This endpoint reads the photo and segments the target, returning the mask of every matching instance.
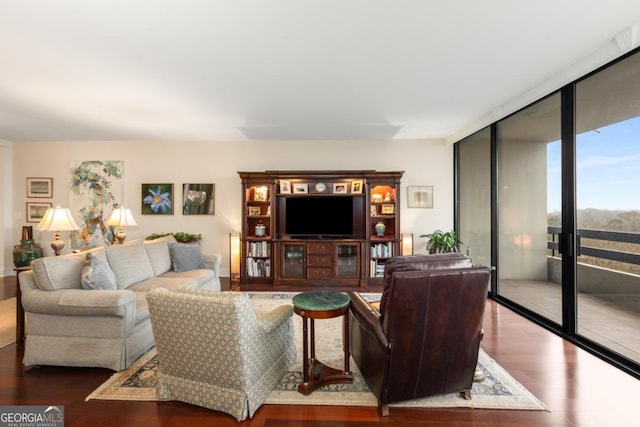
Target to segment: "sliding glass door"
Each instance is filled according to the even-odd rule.
[[[577,333],[625,357],[640,363],[640,238],[640,134],[640,54],[628,58],[576,84],[576,187],[577,225],[580,245],[577,269]]]

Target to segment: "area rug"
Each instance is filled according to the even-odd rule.
[[[494,360],[481,350],[479,357],[479,366],[485,376],[485,381],[473,384],[471,400],[466,400],[456,393],[414,400],[390,405],[392,407],[436,408],[457,407],[484,409],[547,410],[545,405],[510,375]],[[306,396],[297,391],[297,387],[302,381],[302,322],[300,316],[294,315],[295,335],[298,357],[296,362],[284,376],[269,396],[265,404],[309,405],[361,406],[377,406],[376,398],[370,390],[352,359],[350,365],[354,379],[353,384],[336,384],[323,387]],[[133,364],[129,369],[116,373],[85,399],[148,401],[158,401],[155,373],[159,367],[155,347]],[[342,318],[315,321],[317,358],[330,366],[340,368],[342,364]],[[256,310],[269,310],[281,304],[288,304],[294,293],[277,293],[257,292],[249,294]],[[380,294],[364,294],[370,300],[379,299]]]
[[[16,298],[15,297],[0,301],[0,348],[10,344],[15,343],[16,333]]]

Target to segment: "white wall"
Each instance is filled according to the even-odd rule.
[[[11,252],[13,237],[12,204],[11,202],[13,197],[12,193],[13,155],[13,144],[4,140],[0,140],[0,195],[2,201],[0,204],[0,242],[2,242],[0,249],[0,260],[5,260],[0,266],[0,276],[11,275],[13,266]],[[9,260],[8,264],[6,260]]]
[[[416,252],[424,252],[425,241],[416,236],[438,229],[451,229],[453,225],[453,147],[442,140],[409,140],[405,141],[332,141],[312,142],[308,141],[192,142],[65,142],[15,143],[13,147],[13,198],[2,193],[3,204],[12,203],[12,234],[4,237],[4,272],[12,269],[11,248],[19,242],[21,226],[25,225],[26,177],[53,177],[53,202],[67,207],[69,200],[69,170],[71,161],[98,160],[124,160],[125,199],[124,206],[131,208],[139,227],[126,230],[128,240],[142,238],[153,232],[169,232],[182,231],[202,234],[204,251],[222,253],[222,276],[228,275],[228,233],[241,229],[241,189],[238,171],[291,170],[354,170],[405,171],[402,181],[401,232],[414,234]],[[181,183],[215,183],[215,216],[183,216],[181,212]],[[175,206],[173,216],[141,215],[141,183],[175,183]],[[406,204],[406,189],[407,185],[434,185],[434,209],[407,209]],[[34,233],[36,238],[46,249],[53,237]],[[69,252],[68,241],[64,251]]]

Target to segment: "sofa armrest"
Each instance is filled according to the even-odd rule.
[[[204,256],[206,267],[214,271],[214,277],[219,279],[220,275],[220,270],[222,255],[219,253],[205,253]]]
[[[97,290],[75,289],[65,289],[50,291],[35,289],[22,294],[22,305],[26,312],[55,315],[92,316],[110,316],[121,317],[134,316],[136,305],[134,292],[129,290]]]
[[[257,318],[260,330],[264,333],[267,334],[278,327],[281,323],[285,321],[293,315],[293,307],[290,305],[281,305],[270,311],[265,312],[261,311],[256,311],[256,318]]]

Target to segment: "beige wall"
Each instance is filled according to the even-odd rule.
[[[453,226],[453,146],[445,144],[443,140],[410,140],[406,141],[350,141],[294,142],[290,141],[212,142],[69,142],[13,143],[13,179],[9,187],[13,188],[13,196],[3,190],[1,202],[12,231],[3,235],[4,275],[10,274],[13,267],[10,249],[19,242],[21,226],[25,225],[26,176],[53,177],[54,182],[52,203],[69,204],[69,169],[71,161],[96,160],[124,160],[125,206],[131,208],[139,227],[126,230],[127,239],[143,238],[153,232],[183,231],[203,234],[204,252],[219,252],[223,255],[222,274],[228,276],[228,233],[241,229],[241,188],[237,171],[352,169],[398,170],[406,172],[402,180],[401,232],[414,233],[416,252],[424,252],[425,241],[417,236],[438,228],[450,230]],[[180,184],[213,181],[216,191],[215,216],[183,216],[180,207],[182,201]],[[174,215],[170,216],[141,215],[141,183],[174,183],[176,189]],[[434,185],[434,209],[406,209],[406,189],[407,185]],[[36,233],[35,237],[46,249],[53,236]]]

